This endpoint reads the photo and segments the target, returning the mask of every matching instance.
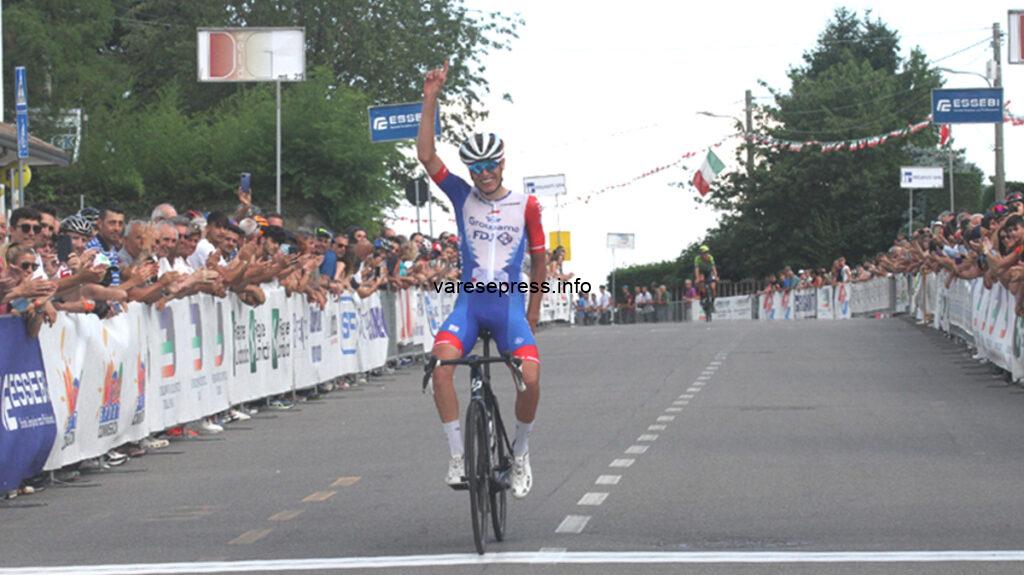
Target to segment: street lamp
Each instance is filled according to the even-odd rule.
[[[935,69],[938,71],[954,74],[971,75],[982,78],[986,82],[989,87],[992,87],[992,83],[990,78],[986,75],[981,74],[976,72],[957,70],[952,69],[943,67],[939,67]]]

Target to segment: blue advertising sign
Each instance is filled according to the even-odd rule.
[[[27,112],[28,107],[27,96],[27,88],[25,67],[21,66],[17,66],[15,69],[15,108],[17,112]]]
[[[19,112],[16,117],[18,156],[19,159],[24,159],[29,157],[28,119],[27,114]]]
[[[416,138],[422,113],[422,103],[415,103],[375,106],[369,108],[369,127],[372,142],[379,142],[403,140]],[[438,110],[434,119],[435,134],[440,134],[440,119]]]
[[[53,445],[57,430],[38,339],[27,337],[24,320],[14,317],[2,317],[0,321],[0,341],[5,342],[0,348],[0,463],[0,493],[19,488],[22,480],[41,472]]]
[[[25,67],[19,66],[15,68],[15,104],[17,131],[18,159],[29,158],[28,121],[27,84]]]
[[[932,112],[934,124],[979,123],[1001,123],[1004,118],[1003,88],[975,88],[973,89],[936,89],[932,91]]]

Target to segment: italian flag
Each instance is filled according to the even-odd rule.
[[[709,192],[711,184],[719,173],[723,171],[724,165],[718,157],[710,149],[699,171],[695,173],[692,183],[698,190],[702,198]]]

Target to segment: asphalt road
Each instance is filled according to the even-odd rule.
[[[14,502],[41,506],[0,506],[0,575],[30,572],[11,568],[67,566],[66,573],[298,572],[477,573],[731,573],[1024,573],[1024,390],[1005,382],[951,341],[902,319],[831,322],[668,324],[546,329],[539,336],[543,364],[541,412],[531,442],[535,480],[532,495],[511,505],[507,542],[491,543],[484,559],[473,554],[467,495],[442,486],[448,450],[430,398],[420,393],[418,368],[370,381],[371,385],[231,426],[216,438],[181,441],[114,470],[91,474],[71,488],[55,488]],[[498,380],[506,415],[511,418],[511,382]]]

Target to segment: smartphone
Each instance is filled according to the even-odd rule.
[[[64,235],[58,236],[56,244],[58,261],[65,263],[67,262],[69,257],[73,250],[70,236]]]
[[[251,184],[251,173],[242,173],[240,181],[240,187],[243,193],[249,193]]]
[[[30,302],[28,298],[18,298],[11,301],[11,308],[17,311],[22,312],[26,311],[29,306]]]
[[[104,278],[100,281],[100,285],[105,287],[109,287],[113,282],[113,274],[119,271],[119,268],[116,266],[110,266],[107,270]]]

